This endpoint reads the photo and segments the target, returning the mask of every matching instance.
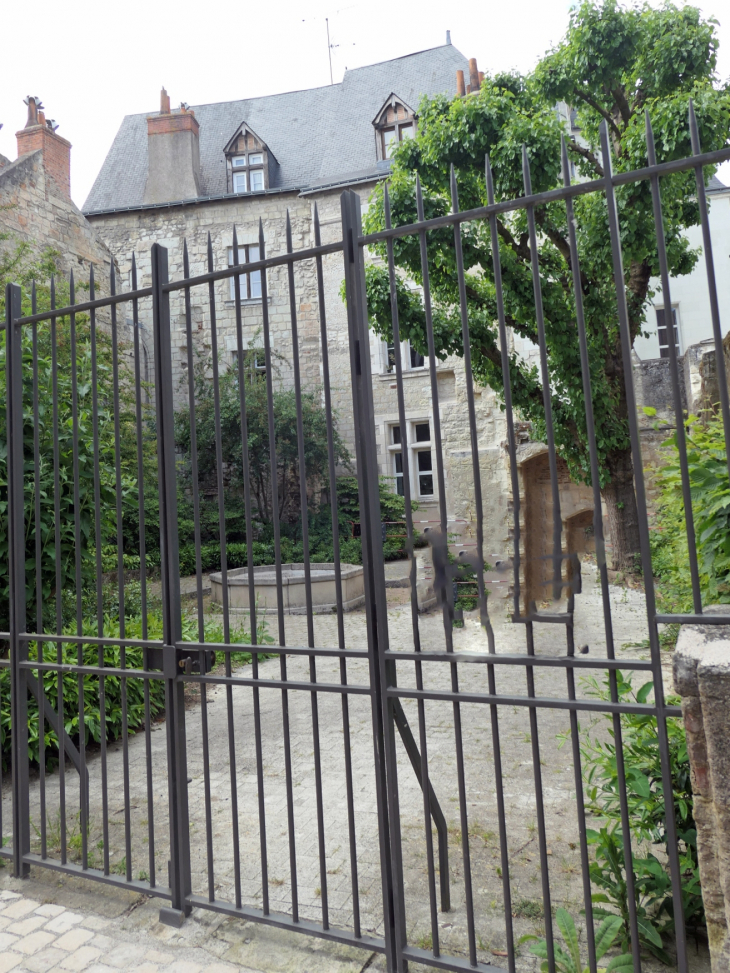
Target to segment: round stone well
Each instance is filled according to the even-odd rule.
[[[331,563],[313,563],[310,567],[313,613],[328,613],[336,610],[335,564]],[[282,564],[283,609],[286,614],[306,614],[306,606],[304,565],[300,563]],[[254,567],[254,590],[257,602],[257,612],[275,613],[278,607],[277,602],[276,573],[274,564]],[[344,611],[351,611],[364,604],[364,583],[362,566],[344,563],[340,565]],[[228,601],[229,609],[233,612],[248,612],[250,607],[248,567],[230,569],[227,573]],[[218,605],[224,605],[223,581],[221,571],[210,575],[212,602]]]

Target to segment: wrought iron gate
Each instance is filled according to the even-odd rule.
[[[138,287],[134,268],[129,292],[97,298],[92,274],[88,300],[76,301],[73,281],[64,307],[51,287],[50,310],[23,314],[21,288],[7,287],[5,335],[9,620],[0,667],[4,766],[0,765],[0,853],[21,876],[37,865],[160,897],[162,921],[178,925],[195,906],[385,954],[388,970],[404,971],[409,960],[451,971],[520,965],[518,943],[527,901],[544,930],[550,972],[554,973],[554,903],[575,870],[589,967],[597,965],[578,715],[610,714],[616,750],[634,969],[642,966],[621,735],[621,714],[640,713],[656,720],[664,790],[671,789],[667,724],[680,710],[665,702],[658,624],[730,621],[730,615],[702,615],[696,558],[689,560],[696,598],[694,615],[658,614],[651,583],[644,592],[650,645],[648,658],[617,658],[603,535],[589,368],[572,200],[585,193],[606,194],[635,470],[642,470],[615,187],[644,179],[651,182],[665,302],[670,292],[661,218],[660,176],[695,169],[716,350],[722,361],[722,342],[702,167],[730,157],[729,150],[701,155],[691,120],[695,156],[613,176],[604,129],[605,180],[571,185],[564,157],[564,188],[533,196],[525,161],[525,196],[496,204],[487,163],[488,206],[460,213],[454,186],[452,214],[428,220],[363,236],[357,194],[342,195],[342,239],[322,245],[316,214],[313,247],[294,252],[288,221],[285,252],[267,258],[262,230],[257,261],[240,262],[234,233],[234,265],[217,271],[208,241],[208,272],[191,278],[185,249],[182,277],[169,279],[167,250],[152,246],[150,286]],[[220,392],[225,356],[218,339],[216,283],[232,281],[246,539],[256,537],[250,482],[241,275],[260,274],[271,485],[277,483],[274,367],[267,276],[282,271],[288,290],[298,469],[306,469],[296,268],[313,267],[318,313],[322,393],[326,412],[336,607],[326,625],[313,612],[308,517],[300,520],[306,609],[297,638],[290,645],[280,524],[273,515],[277,612],[263,617],[254,590],[253,542],[247,545],[249,637],[245,644],[224,597],[220,640],[206,640],[196,411],[194,301],[195,289],[206,288],[215,447],[214,482],[223,591],[227,590],[228,568]],[[428,363],[439,527],[430,533],[430,550],[443,624],[419,613],[408,462],[403,464],[407,542],[411,555],[410,603],[394,614],[387,603],[365,276],[365,246],[387,242],[395,344],[399,344],[393,240],[410,235],[420,239],[429,348]],[[566,582],[537,253],[536,208],[559,199],[566,204],[596,516],[597,578],[604,623],[604,646],[576,655],[575,583]],[[555,583],[566,596],[561,611],[522,610],[520,497],[496,217],[520,209],[527,211],[543,376],[553,502]],[[511,563],[514,607],[509,630],[489,618],[484,580],[484,512],[461,241],[461,225],[477,221],[489,225],[495,265],[515,527]],[[484,651],[455,648],[454,567],[448,556],[448,519],[437,367],[428,287],[427,233],[452,226],[459,277],[476,528],[475,568]],[[344,611],[331,388],[340,382],[350,389],[361,523],[364,606],[356,624]],[[182,610],[175,411],[190,416],[190,491],[195,533],[197,619]],[[349,376],[330,374],[331,331],[326,316],[324,260],[344,257]],[[573,841],[555,836],[555,802],[543,775],[556,772],[555,735],[562,729],[569,739]],[[159,500],[159,590],[152,591],[143,473],[151,452],[156,456]],[[671,812],[666,819],[679,970],[687,970],[677,835]],[[176,402],[172,346],[173,316],[187,335],[186,402]],[[651,702],[626,702],[616,692],[619,672],[646,672],[654,684]],[[528,797],[505,761],[505,741],[521,735],[533,793]],[[641,475],[635,477],[644,578],[652,578],[647,504]],[[124,503],[136,496],[139,562],[125,562]],[[689,492],[676,348],[668,342],[686,497]],[[610,699],[593,699],[574,677],[589,672],[609,678]],[[142,318],[152,323],[154,378],[144,381]],[[406,449],[407,415],[400,359],[396,356],[397,416]],[[112,570],[118,621],[107,611],[102,581]],[[576,851],[559,876],[550,841]],[[721,416],[730,429],[727,387],[720,367]],[[531,872],[518,856],[535,840],[538,860]],[[159,599],[161,630],[150,629],[148,602]],[[566,691],[551,682],[542,696],[536,683],[564,672]],[[99,378],[103,369],[112,376],[113,397],[105,400]],[[304,513],[312,501],[301,475],[299,502]],[[123,454],[137,463],[138,479],[130,484]],[[46,556],[54,566],[54,579],[35,569]],[[233,656],[250,652],[250,667],[238,667]],[[539,907],[526,897],[531,883],[539,890]],[[263,636],[262,619],[276,628],[276,638]],[[66,757],[52,767],[57,739]],[[134,626],[124,606],[137,598]],[[687,535],[693,540],[692,510],[687,503]],[[525,651],[511,647],[524,631]],[[197,685],[199,713],[189,705]],[[92,701],[98,725],[87,722]]]

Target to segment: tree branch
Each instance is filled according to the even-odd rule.
[[[519,244],[514,238],[506,225],[497,219],[497,227],[499,235],[520,259],[528,263],[532,260],[529,247],[527,243],[528,238],[526,234],[522,234]]]
[[[606,175],[595,154],[589,149],[582,146],[572,138],[567,141],[567,148],[584,158],[592,164],[597,174],[602,178]]]
[[[592,97],[577,89],[575,94],[582,100],[600,114],[608,123],[616,138],[620,141],[621,137],[621,133],[613,117],[610,112],[600,106]]]

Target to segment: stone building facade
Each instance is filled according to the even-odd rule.
[[[151,284],[150,250],[155,242],[167,247],[171,279],[183,277],[183,247],[187,246],[190,275],[205,273],[209,266],[209,237],[214,271],[231,265],[235,226],[241,262],[257,260],[261,220],[267,257],[285,253],[288,216],[294,251],[314,246],[314,214],[316,205],[324,244],[342,239],[340,195],[345,188],[358,192],[364,211],[373,188],[388,175],[391,146],[416,133],[418,105],[423,95],[464,95],[481,84],[477,68],[448,43],[442,47],[345,73],[342,84],[268,97],[172,110],[164,88],[159,113],[125,118],[83,210],[115,256],[124,288],[130,288],[133,254],[141,288]],[[403,489],[402,464],[408,462],[417,526],[422,530],[439,522],[438,488],[435,468],[434,413],[428,365],[405,344],[396,350],[371,333],[370,346],[379,470],[397,492]],[[340,293],[344,272],[341,252],[323,257],[325,308],[319,306],[314,260],[295,264],[294,278],[301,376],[305,388],[317,389],[322,383],[321,311],[326,314],[332,401],[340,434],[351,448],[354,441],[347,315]],[[475,498],[463,359],[453,358],[438,364],[438,400],[452,551],[467,549],[475,544]],[[510,557],[513,503],[506,446],[506,423],[495,392],[476,388],[476,413],[484,513],[485,557],[491,563]],[[278,363],[275,378],[284,387],[292,383],[293,350],[287,267],[282,264],[267,272],[268,306],[272,347]],[[214,284],[218,356],[222,367],[234,368],[237,352],[236,312],[230,279]],[[177,400],[184,409],[187,393],[188,346],[183,291],[171,294],[173,362]],[[533,542],[540,550],[550,542],[540,512],[545,487],[530,461],[545,448],[531,443],[522,476],[523,509],[535,507]],[[243,348],[262,348],[261,281],[249,275],[242,277]],[[190,294],[195,351],[207,355],[211,347],[211,321],[207,285]],[[586,513],[588,492],[563,478],[567,516]],[[401,355],[408,430],[400,430],[393,355]],[[501,574],[494,573],[492,593],[508,593]],[[150,304],[140,303],[140,321],[150,320]],[[529,596],[542,600],[539,578]]]

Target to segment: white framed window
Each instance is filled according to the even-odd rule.
[[[409,466],[409,478],[413,499],[433,500],[435,493],[432,446],[430,428],[430,423],[427,419],[407,422],[408,427],[407,448],[405,452]],[[404,470],[403,471],[404,453],[400,424],[393,424],[388,427],[388,455],[389,475],[393,479],[395,492],[401,496],[405,495]]]
[[[240,274],[238,278],[240,285],[240,300],[251,300],[262,299],[262,285],[261,270],[246,274]],[[258,245],[248,244],[239,244],[238,249],[238,264],[257,262],[260,258],[260,250]],[[236,300],[235,285],[235,277],[230,277],[230,300]],[[233,246],[228,251],[228,267],[235,266]]]
[[[409,359],[410,368],[413,369],[422,368],[426,366],[425,356],[416,351],[408,341]]]
[[[666,312],[666,308],[655,308],[657,324],[657,332],[659,343],[660,358],[669,358],[670,329],[668,325]],[[678,322],[677,307],[673,306],[671,309],[672,313],[672,325],[673,339],[677,357],[681,354]]]
[[[266,371],[265,352],[263,348],[248,348],[243,350],[244,366],[244,381],[248,377],[252,381],[257,374],[261,375],[265,375]],[[232,369],[238,374],[239,354],[237,349],[232,350]]]
[[[245,154],[244,153],[231,157],[232,184],[234,193],[258,192],[265,191],[264,153],[259,152]]]

